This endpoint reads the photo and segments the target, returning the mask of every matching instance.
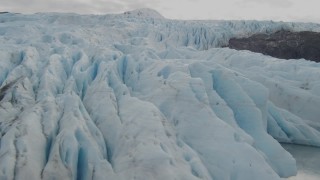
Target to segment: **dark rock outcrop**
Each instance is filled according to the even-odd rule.
[[[233,38],[229,40],[229,48],[240,50],[248,50],[272,56],[277,58],[288,59],[299,59],[303,58],[309,60],[320,62],[320,33],[307,31],[297,32],[293,32],[282,30],[272,34],[256,34],[250,37],[246,38],[241,38],[239,39]]]

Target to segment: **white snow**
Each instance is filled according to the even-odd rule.
[[[239,51],[223,48],[231,37],[243,37],[259,32],[269,33],[282,29],[297,31],[306,30],[320,31],[320,25],[296,23],[245,21],[180,21],[164,19],[160,14],[148,9],[142,9],[123,14],[98,16],[88,15],[45,13],[26,15],[9,13],[0,15],[0,173],[0,179],[124,179],[227,179],[234,180],[263,179],[268,180],[297,175],[296,161],[278,142],[295,143],[320,147],[319,94],[320,64],[304,60],[282,60],[246,51]]]

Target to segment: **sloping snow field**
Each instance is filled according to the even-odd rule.
[[[296,31],[309,30],[320,31],[320,25],[296,23],[245,21],[181,21],[165,19],[155,11],[144,9],[117,15],[36,14],[28,15],[8,13],[0,15],[0,173],[0,179],[84,179],[137,180],[168,179],[264,180],[279,179],[295,175],[297,171],[296,160],[278,142],[284,142],[320,147],[320,64],[305,60],[282,60],[247,51],[239,51],[223,48],[231,37],[244,37],[258,32],[271,33],[281,29]]]

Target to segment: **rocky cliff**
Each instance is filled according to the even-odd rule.
[[[239,39],[233,38],[229,40],[229,47],[233,49],[242,50],[249,50],[255,52],[257,52],[275,57],[285,59],[298,59],[302,58],[313,61],[320,62],[320,33],[316,32],[305,31],[299,32],[293,32],[282,30],[272,34],[256,34],[250,37],[246,38],[241,38]]]

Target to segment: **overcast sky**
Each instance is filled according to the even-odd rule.
[[[45,12],[72,12],[84,14],[99,14],[118,13],[139,8],[151,8],[156,10],[164,16],[173,19],[252,19],[263,20],[317,22],[320,23],[320,0],[0,0],[0,11],[20,12],[24,13]]]

